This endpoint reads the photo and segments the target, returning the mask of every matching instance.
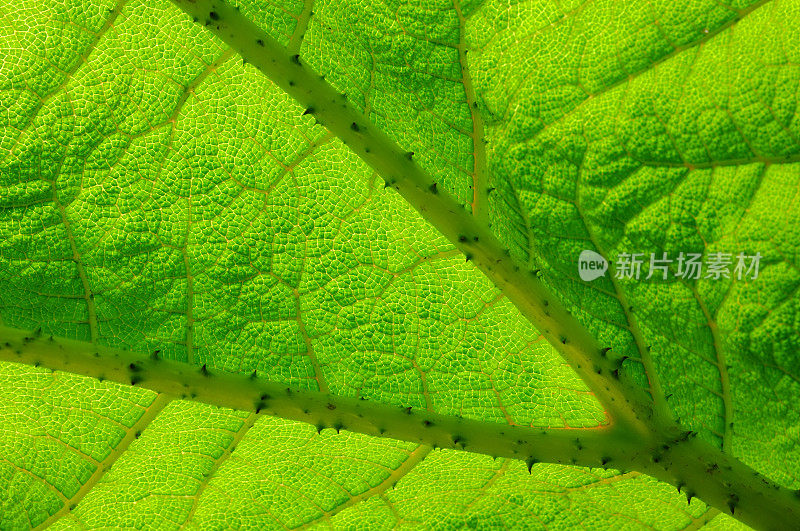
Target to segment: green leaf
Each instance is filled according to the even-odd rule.
[[[800,518],[800,460],[797,267],[800,125],[796,117],[800,9],[796,2],[551,2],[547,0],[358,5],[346,2],[72,1],[3,4],[0,63],[0,516],[3,528],[46,527],[375,527],[686,528],[748,526],[785,529]],[[615,262],[624,252],[763,254],[758,279],[617,279]],[[611,262],[608,275],[590,283],[577,276],[577,258],[582,249],[596,250]]]

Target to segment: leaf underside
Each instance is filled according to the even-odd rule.
[[[601,382],[612,378],[570,358],[573,337],[552,337],[510,289],[485,269],[488,258],[506,261],[537,282],[598,345],[610,347],[624,381],[653,409],[784,488],[800,489],[799,267],[800,119],[798,115],[800,4],[794,0],[612,2],[551,0],[356,4],[349,2],[235,2],[236,9],[266,34],[249,44],[256,52],[273,40],[304,70],[317,72],[364,121],[339,124],[323,102],[301,102],[287,76],[276,82],[247,51],[217,37],[221,8],[195,22],[170,1],[0,2],[0,317],[5,342],[19,330],[35,331],[35,342],[60,341],[184,363],[198,374],[240,374],[308,393],[448,418],[587,439],[623,423]],[[131,386],[95,369],[115,366],[111,356],[100,356],[94,369],[59,371],[15,342],[0,361],[0,528],[94,528],[471,527],[690,529],[744,527],[735,504],[712,507],[628,466],[586,467],[442,449],[423,438],[356,433],[342,426],[213,405],[148,387],[133,370]],[[757,280],[616,280],[612,266],[620,253],[720,252],[763,254]],[[582,249],[596,250],[612,263],[610,274],[589,284],[577,278],[576,258]],[[386,174],[399,163],[433,179],[411,198],[401,175]],[[405,154],[397,164],[362,151],[384,137]],[[480,228],[481,241],[459,241],[466,217]],[[435,206],[451,200],[459,212],[425,213],[427,193]],[[470,438],[454,432],[451,446],[469,449]],[[494,240],[509,253],[483,252]]]

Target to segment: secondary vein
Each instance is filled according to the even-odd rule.
[[[633,426],[641,433],[648,433],[647,420],[659,415],[646,393],[619,372],[619,360],[607,354],[589,333],[544,286],[535,273],[523,269],[513,261],[501,243],[486,226],[464,209],[463,205],[438,186],[437,179],[413,160],[413,154],[407,153],[349,102],[346,96],[336,92],[332,86],[302,62],[298,54],[293,54],[233,7],[219,0],[172,1],[219,37],[299,103],[307,108],[305,112],[323,125],[384,178],[387,186],[396,190],[450,241],[491,278],[523,315],[536,326],[593,391],[610,414],[613,423],[623,423]]]
[[[77,505],[102,479],[115,463],[127,450],[131,444],[171,401],[172,397],[160,393],[143,412],[137,421],[127,430],[119,443],[113,448],[105,459],[99,463],[94,472],[89,478],[72,497],[66,500],[60,510],[53,514],[37,527],[37,531],[45,529],[74,509]]]

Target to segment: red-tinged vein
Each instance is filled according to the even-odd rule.
[[[497,399],[497,406],[505,419],[507,423],[511,424],[512,426],[517,424],[511,416],[506,408],[506,406],[503,402],[503,398],[498,390],[493,378],[489,375],[489,382],[492,387],[492,391]],[[566,422],[563,424],[566,425]]]
[[[293,295],[295,302],[295,319],[297,323],[299,331],[304,343],[306,351],[314,372],[314,378],[317,382],[319,391],[325,393],[330,392],[323,373],[322,368],[317,358],[315,353],[312,339],[309,335],[302,318],[301,296],[297,288],[293,288]]]
[[[170,116],[162,122],[157,124],[142,132],[131,136],[131,138],[136,138],[165,125],[170,125],[173,131],[183,109],[190,96],[194,95],[196,90],[210,74],[214,73],[233,56],[237,55],[234,50],[229,48],[225,50],[210,63],[194,78],[184,86],[174,109]]]
[[[467,56],[466,27],[467,19],[462,10],[460,0],[453,0],[453,5],[459,20],[459,41],[456,47],[458,55],[466,102],[470,112],[473,129],[469,134],[473,145],[472,196],[472,213],[484,223],[488,223],[488,212],[486,207],[488,174],[485,145],[484,124],[478,106],[475,87],[470,75]]]
[[[194,334],[195,322],[193,309],[195,292],[191,261],[188,251],[192,221],[192,200],[190,183],[187,201],[187,224],[184,242],[180,249],[187,282],[186,291],[186,319],[183,344],[185,348],[188,363],[194,363],[194,352],[196,348],[194,344]],[[194,94],[194,90],[211,74],[236,53],[230,48],[224,51],[190,82],[186,85],[168,121],[171,125],[173,134],[179,116],[189,96]]]
[[[609,485],[628,479],[633,479],[642,475],[641,473],[634,471],[630,471],[613,476],[604,478],[598,478],[597,480],[590,483],[573,487],[569,487],[559,488],[558,493],[574,492],[578,492],[593,488],[600,486]],[[546,492],[545,490],[540,492]]]
[[[662,481],[685,487],[707,503],[727,512],[731,489],[737,493],[736,517],[744,522],[776,528],[788,518],[800,521],[800,502],[795,493],[765,478],[717,447],[694,437],[689,431],[670,430],[664,435],[653,434],[648,439],[618,425],[607,429],[583,430],[577,436],[574,430],[536,429],[420,411],[410,411],[398,406],[299,389],[287,389],[285,384],[223,371],[203,372],[185,363],[63,338],[42,338],[31,332],[3,327],[0,332],[0,360],[39,365],[93,377],[105,376],[107,380],[129,385],[132,373],[141,378],[135,385],[175,396],[186,394],[187,398],[223,407],[249,411],[262,411],[269,415],[329,426],[338,424],[346,430],[423,444],[517,459],[532,458],[544,462],[594,467],[607,464],[644,473]],[[643,392],[636,386],[634,392]]]
[[[739,158],[700,162],[685,162],[653,161],[640,160],[635,157],[631,156],[631,158],[646,167],[663,167],[686,168],[690,170],[705,169],[712,169],[724,167],[740,166],[760,163],[769,166],[775,164],[788,164],[800,162],[800,154],[796,154],[785,156],[759,156],[755,155],[747,158]]]
[[[287,165],[286,164],[267,189],[264,190],[238,183],[243,189],[264,194],[265,198],[277,187],[288,174],[293,174],[294,169],[301,163],[309,157],[320,147],[328,143],[336,137],[332,133],[327,132],[317,139],[309,143],[306,148],[302,151]]]
[[[282,163],[282,169],[269,185],[265,188],[260,188],[244,184],[233,175],[230,179],[240,187],[240,192],[247,191],[263,195],[263,203],[261,209],[262,213],[268,206],[268,199],[270,195],[283,180],[288,175],[293,174],[295,168],[314,153],[318,148],[328,143],[334,139],[336,136],[329,132],[325,133],[309,143],[304,150],[298,153],[294,159],[287,164]],[[285,284],[282,279],[275,277],[281,282]],[[261,147],[266,152],[266,148]]]
[[[716,361],[715,365],[720,375],[721,389],[721,393],[716,393],[721,399],[723,403],[724,413],[723,421],[725,426],[721,435],[722,441],[722,448],[724,452],[730,452],[732,440],[733,407],[731,387],[726,358],[720,331],[715,319],[699,294],[695,285],[690,285],[689,288],[698,305],[702,312],[712,336],[712,344],[716,357]]]
[[[65,206],[59,201],[56,178],[50,182],[52,190],[52,201],[62,221],[71,253],[70,259],[74,262],[83,291],[83,296],[87,306],[87,322],[90,332],[90,338],[92,343],[97,343],[99,336],[98,323],[95,303],[94,298],[94,294],[91,288],[86,270],[82,260]]]
[[[43,477],[37,475],[31,471],[21,467],[4,457],[0,456],[0,462],[6,462],[18,472],[22,473],[30,477],[35,481],[43,484],[46,488],[52,492],[65,503],[67,502],[67,498],[58,488]]]
[[[173,112],[168,119],[167,122],[175,124],[188,98],[195,93],[195,89],[200,86],[207,77],[236,54],[230,47],[224,51],[201,72],[185,86]]]
[[[381,496],[391,487],[392,487],[418,465],[432,451],[432,447],[425,445],[418,445],[409,455],[398,468],[393,471],[382,481],[378,485],[367,490],[362,493],[351,497],[345,502],[325,512],[321,515],[301,525],[296,529],[305,529],[317,523],[321,520],[328,520],[333,516],[346,509],[374,496]]]
[[[631,82],[643,74],[648,72],[683,52],[687,50],[701,46],[731,27],[745,19],[748,15],[773,0],[761,0],[745,8],[737,10],[737,15],[725,23],[705,34],[700,38],[685,44],[676,47],[670,52],[629,75],[620,78],[597,91],[587,94],[587,97],[552,122],[543,127],[534,137],[556,124],[562,122],[568,117],[573,114],[586,103],[618,87]]]
[[[297,18],[297,23],[287,46],[288,50],[294,53],[298,53],[302,44],[303,39],[307,30],[309,22],[313,14],[312,10],[313,8],[314,0],[305,0],[303,8],[300,14]]]
[[[320,147],[335,139],[333,133],[327,132],[317,139],[309,143],[306,148],[302,151],[288,164],[284,166],[281,172],[265,190],[255,188],[236,181],[243,190],[264,194],[264,209],[267,205],[267,199],[269,195],[288,174],[294,175],[294,170]],[[314,373],[314,378],[317,382],[319,391],[328,392],[328,387],[320,364],[315,354],[313,340],[309,334],[302,318],[301,294],[298,288],[290,286],[295,300],[295,319]]]
[[[487,482],[483,484],[476,494],[473,500],[463,508],[462,512],[466,513],[469,508],[470,508],[481,499],[496,482],[507,470],[511,461],[506,459]]]
[[[309,334],[302,316],[301,294],[299,288],[292,286],[292,293],[295,303],[295,320],[297,324],[299,332],[303,340],[306,352],[314,372],[314,378],[316,381],[320,392],[327,393],[329,390],[323,371],[315,352],[312,338]],[[284,175],[291,173],[295,177],[294,172],[294,168],[313,153],[319,145],[326,143],[333,138],[332,134],[328,133],[317,141],[313,142],[286,167],[283,175],[279,176],[275,181],[280,181]],[[305,272],[305,261],[303,261],[297,283],[298,287]],[[306,238],[304,246],[305,251],[304,256],[308,256],[308,241]],[[299,186],[295,187],[299,190]]]
[[[552,295],[535,272],[523,271],[504,255],[502,244],[463,210],[457,200],[438,187],[435,178],[418,165],[394,141],[361,114],[316,73],[228,3],[218,0],[173,1],[200,23],[209,16],[217,23],[207,22],[208,30],[236,49],[304,107],[314,107],[314,115],[378,173],[459,248],[464,249],[479,268],[491,276],[530,321],[541,328],[546,337],[614,411],[615,425],[601,437],[610,444],[607,450],[615,458],[633,462],[638,469],[665,481],[676,482],[674,471],[680,471],[702,499],[720,508],[726,508],[726,485],[734,483],[741,494],[735,515],[745,522],[778,522],[790,515],[800,517],[800,506],[790,492],[753,475],[745,465],[685,432],[666,415],[662,415],[624,373],[609,377],[617,362],[604,354],[594,337]],[[249,409],[240,379],[216,375],[216,386],[198,385],[207,375],[181,372],[185,385],[197,385],[197,393],[219,402],[239,402]],[[561,448],[550,435],[531,433],[524,445],[540,444],[553,461],[566,458],[574,464],[602,460],[585,440],[576,441],[577,453]],[[503,433],[493,434],[489,423],[473,430],[471,445],[474,450],[520,452],[528,448],[498,447],[506,432],[519,431],[517,427],[502,425]],[[356,415],[350,419],[351,426],[373,433],[410,435],[403,425],[409,415],[388,412],[380,418],[381,425],[365,425],[366,421]],[[292,406],[303,400],[312,400],[321,420],[336,419],[342,413],[315,401],[323,398],[308,392],[292,391]],[[186,371],[162,359],[160,370],[151,370],[154,364],[143,360],[140,365],[151,378],[151,386],[170,387],[175,382],[165,381],[164,368],[173,367],[176,372]],[[439,418],[440,425],[421,425],[412,430],[415,437],[446,437],[445,428],[455,423],[451,419]],[[7,356],[21,359],[47,351],[46,343],[32,341],[23,349],[0,349]],[[659,465],[646,459],[653,446],[664,443],[666,464]],[[706,457],[719,468],[712,478],[691,464]],[[79,352],[71,352],[81,370],[90,372],[95,368]],[[357,411],[365,409],[360,401],[334,397],[329,398]],[[281,409],[286,405],[275,397],[270,407],[275,414],[305,414]],[[55,366],[62,361],[53,355],[47,361]],[[377,404],[369,404],[373,414],[382,411]],[[260,387],[268,387],[268,382],[252,382]],[[457,423],[472,426],[466,418]],[[459,238],[465,234],[476,238]]]
[[[422,394],[424,398],[427,411],[434,411],[434,409],[427,382],[426,374],[418,364],[416,359],[410,359],[411,363],[420,376],[421,383],[422,387]]]
[[[31,118],[27,125],[31,125],[44,105],[64,88],[69,82],[77,71],[84,65],[91,54],[96,48],[99,42],[109,29],[113,27],[115,22],[128,0],[119,0],[113,8],[109,9],[109,15],[104,24],[94,35],[88,45],[80,55],[71,68],[65,72],[64,78],[59,85],[50,92],[41,98],[38,104],[30,113]]]
[[[609,273],[608,278],[613,288],[612,297],[616,298],[622,312],[626,320],[625,329],[630,333],[638,352],[648,380],[650,394],[655,405],[661,412],[667,412],[668,408],[660,381],[650,352],[632,308],[624,291],[620,285],[616,276],[613,263],[609,263]],[[606,254],[586,217],[581,205],[580,196],[580,178],[576,186],[574,203],[579,218],[583,224],[589,240],[601,256]]]
[[[490,371],[484,371],[482,359],[478,358],[478,362],[480,371],[487,376],[492,391],[495,396],[499,410],[502,413],[505,420],[509,425],[515,425],[517,424],[508,411],[503,401],[502,396],[498,388],[493,376]],[[499,300],[500,296],[494,300]]]
[[[64,449],[81,460],[88,462],[96,466],[100,465],[100,462],[90,455],[85,453],[79,449],[56,437],[46,432],[45,434],[32,436],[37,439],[45,439]]]
[[[192,272],[192,266],[188,251],[189,243],[191,237],[192,215],[192,184],[190,181],[187,202],[187,214],[185,238],[180,250],[185,271],[186,281],[186,318],[184,334],[184,345],[187,357],[187,362],[194,365],[194,352],[195,348],[194,341],[194,314],[193,310],[195,293],[194,288],[194,276]]]
[[[182,530],[191,522],[198,507],[198,503],[203,493],[207,487],[210,481],[223,464],[230,458],[233,452],[247,433],[254,425],[258,417],[257,413],[250,413],[241,426],[236,432],[229,445],[215,461],[211,468],[204,477],[195,493],[192,497],[193,501],[192,506],[181,528]]]
[[[194,341],[194,323],[195,323],[193,310],[194,300],[194,278],[191,269],[191,262],[187,251],[189,234],[187,228],[187,240],[181,251],[186,276],[187,286],[186,320],[185,327],[184,344],[187,356],[188,363],[194,364],[194,352],[195,348]],[[191,202],[191,195],[188,200],[189,204],[188,209],[188,217],[187,226],[190,226],[192,213]]]
[[[504,251],[503,244],[471,214],[464,211],[461,203],[437,187],[436,178],[415,163],[412,157],[350,104],[345,95],[336,92],[332,86],[310,68],[296,55],[291,55],[283,46],[229,4],[215,0],[173,1],[201,24],[211,11],[217,18],[217,24],[208,24],[208,29],[232,47],[313,115],[377,172],[448,239],[494,281],[520,310],[575,367],[587,367],[577,371],[590,387],[595,387],[598,399],[615,413],[615,424],[630,424],[644,433],[645,418],[661,418],[661,412],[653,410],[651,400],[623,375],[618,381],[610,381],[605,375],[617,366],[613,359],[599,357],[601,348],[588,332],[545,287],[535,273],[519,268]]]
[[[145,430],[173,398],[165,394],[158,394],[153,401],[144,411],[134,425],[128,428],[122,439],[111,451],[105,459],[99,463],[92,475],[69,500],[64,497],[64,503],[60,510],[53,514],[35,529],[39,530],[45,529],[72,511],[85,496],[99,483],[105,474],[124,453],[128,449],[132,442],[138,438],[141,432]]]

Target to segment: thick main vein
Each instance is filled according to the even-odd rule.
[[[527,319],[543,333],[593,391],[612,417],[612,424],[627,423],[641,433],[649,433],[648,420],[661,414],[653,409],[649,397],[623,374],[617,372],[621,356],[603,351],[595,339],[544,285],[534,272],[524,270],[511,259],[504,247],[486,226],[465,210],[458,201],[438,187],[437,179],[413,160],[413,155],[407,153],[349,102],[346,95],[337,93],[331,85],[301,62],[299,55],[294,55],[234,8],[223,1],[206,0],[172,1],[219,37],[299,103],[307,108],[306,112],[326,127],[383,177],[387,185],[397,191],[449,240],[490,277]]]
[[[779,529],[781,522],[800,520],[800,498],[793,492],[770,481],[739,461],[706,442],[692,437],[692,433],[668,426],[653,426],[650,433],[636,434],[629,425],[576,431],[568,429],[536,429],[445,415],[342,396],[289,388],[284,384],[238,374],[200,370],[185,363],[163,359],[155,353],[148,356],[63,338],[44,338],[30,332],[0,326],[0,360],[37,365],[144,387],[162,393],[225,407],[317,424],[320,429],[327,426],[428,445],[526,460],[530,466],[537,461],[593,467],[610,465],[617,468],[634,469],[677,486],[719,509],[750,525]]]

